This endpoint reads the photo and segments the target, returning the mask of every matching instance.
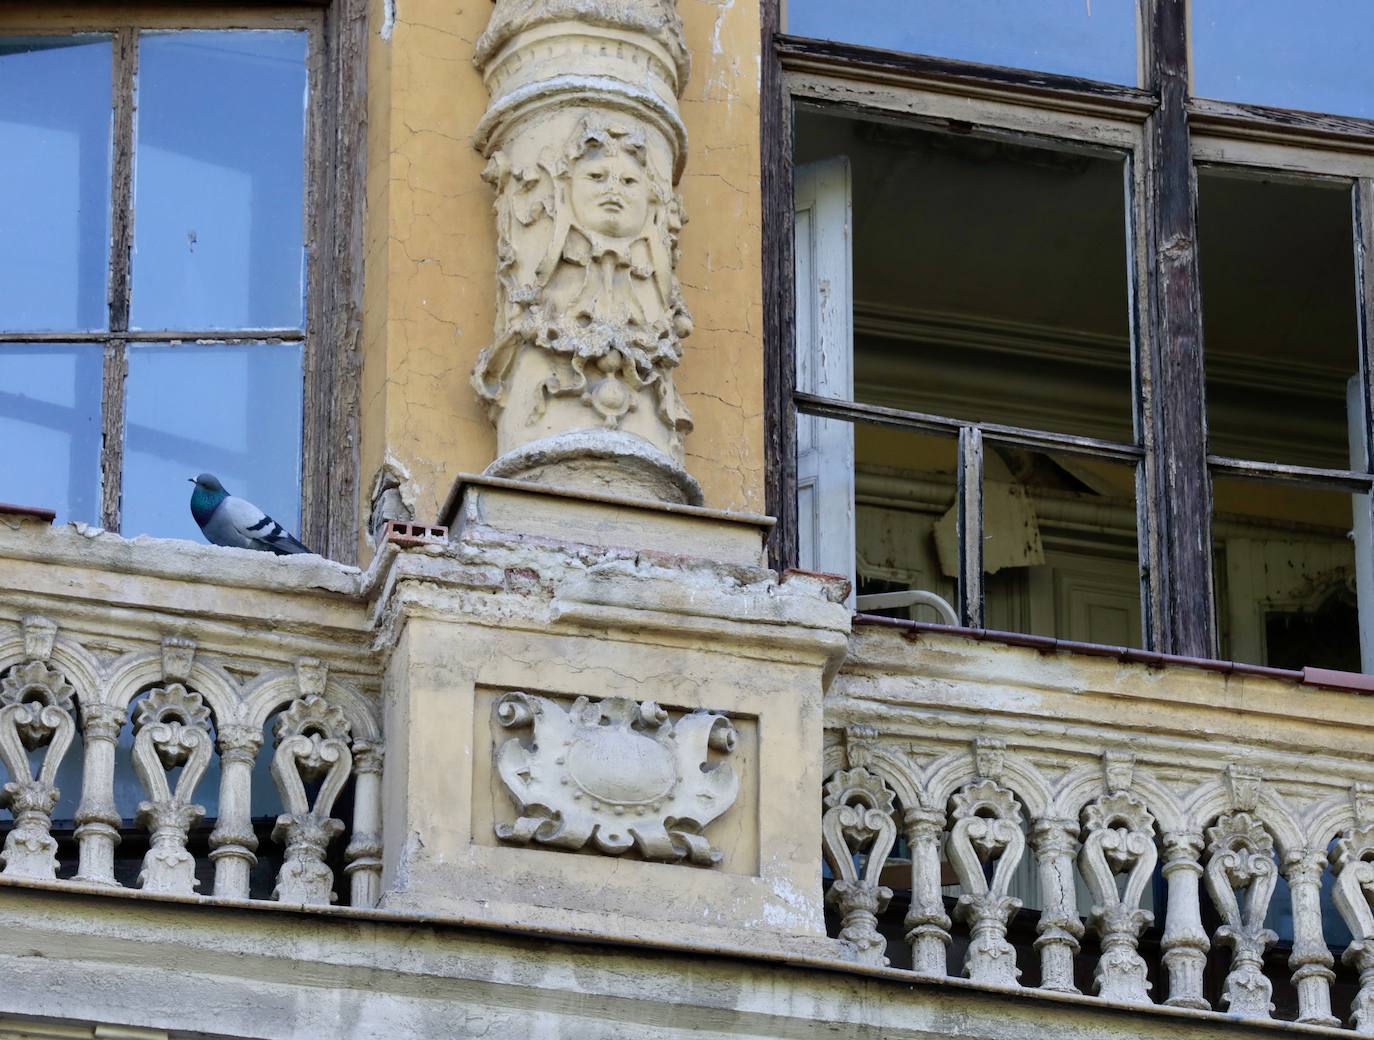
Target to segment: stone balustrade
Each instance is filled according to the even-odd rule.
[[[289,610],[281,606],[272,622],[244,616],[235,628],[203,615],[192,624],[166,611],[111,606],[102,625],[92,626],[88,601],[57,601],[44,593],[64,584],[62,562],[54,562],[35,585],[7,584],[0,621],[0,807],[9,811],[0,821],[0,878],[228,899],[270,898],[293,904],[377,905],[381,883],[381,733],[374,688],[368,692],[312,654],[282,654],[289,644],[322,645],[289,634]],[[82,582],[91,588],[122,580],[129,604],[147,599],[159,579],[87,570]],[[181,632],[191,627],[211,631],[214,648],[204,649]],[[121,841],[144,849],[140,865],[118,857]],[[273,596],[261,591],[256,604],[269,606]],[[241,590],[221,589],[226,605]],[[23,613],[37,603],[52,613]]]
[[[1258,674],[1227,674],[1179,664],[1157,667],[909,630],[859,626],[845,667],[828,695],[823,830],[836,934],[858,961],[876,966],[900,961],[922,976],[962,975],[978,983],[1020,989],[1032,975],[1035,989],[1077,994],[1091,960],[1090,992],[1112,1003],[1215,1011],[1250,1020],[1284,1017],[1312,1025],[1337,1026],[1332,993],[1339,965],[1349,978],[1340,1009],[1359,1034],[1374,1034],[1374,748],[1368,741],[1374,705],[1355,694]],[[910,889],[909,907],[897,933],[908,950],[895,950],[887,909],[895,888]],[[1038,911],[1033,942],[1010,943],[1007,929],[1024,905]],[[1295,998],[1287,1016],[1275,1010],[1276,986]]]

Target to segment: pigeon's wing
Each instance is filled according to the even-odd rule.
[[[257,506],[241,498],[229,496],[221,503],[207,528],[207,535],[212,524],[216,529],[214,535],[228,536],[217,543],[270,551],[280,555],[310,553],[309,549]]]

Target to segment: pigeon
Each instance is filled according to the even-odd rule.
[[[216,545],[266,551],[281,555],[311,553],[308,548],[254,504],[229,494],[213,474],[203,473],[194,478],[187,478],[196,485],[189,503],[193,517],[209,542]]]

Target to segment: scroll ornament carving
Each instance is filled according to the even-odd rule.
[[[344,822],[329,816],[353,766],[349,743],[351,727],[341,710],[313,692],[296,700],[278,716],[272,731],[275,747],[270,769],[286,811],[278,817],[272,838],[285,844],[285,855],[273,896],[281,902],[328,905],[333,899],[333,875],[324,858],[330,842],[344,831]],[[313,802],[305,785],[319,783]]]
[[[177,682],[153,689],[135,708],[133,762],[135,772],[149,797],[138,805],[137,823],[150,831],[150,843],[138,878],[140,887],[147,891],[188,895],[196,889],[195,860],[186,847],[188,831],[205,813],[204,807],[193,802],[195,790],[207,770],[212,756],[212,742],[209,729],[210,713],[200,694]],[[169,773],[180,766],[175,789],[169,784]]]
[[[952,798],[952,824],[947,843],[947,854],[963,890],[956,904],[955,915],[969,923],[971,937],[965,961],[965,972],[972,980],[1007,986],[1017,986],[1020,973],[1015,960],[1015,951],[1006,938],[1007,925],[1022,903],[1008,894],[1015,871],[1025,851],[1021,809],[1013,793],[990,779],[967,784]],[[989,881],[983,864],[994,864]]]
[[[1360,977],[1360,988],[1352,1004],[1352,1021],[1358,1033],[1374,1036],[1374,908],[1374,830],[1374,823],[1361,823],[1350,829],[1337,841],[1330,855],[1335,876],[1334,903],[1354,937],[1342,957],[1344,963],[1358,969]]]
[[[675,272],[679,233],[685,221],[681,200],[650,160],[644,129],[629,118],[587,116],[560,148],[545,151],[531,166],[518,165],[500,149],[491,156],[483,176],[496,190],[500,325],[495,344],[482,353],[473,377],[479,395],[498,410],[507,404],[507,380],[520,351],[531,345],[547,355],[549,367],[527,422],[538,421],[551,398],[576,398],[595,414],[595,425],[615,430],[638,404],[638,391],[652,390],[659,418],[670,433],[674,460],[682,461],[682,436],[691,430],[691,418],[671,378],[692,325]]]
[[[724,854],[703,836],[704,828],[734,805],[740,781],[729,762],[713,760],[712,752],[726,757],[735,751],[738,733],[727,718],[715,712],[697,711],[674,720],[655,702],[611,697],[597,702],[581,696],[567,709],[551,699],[514,691],[501,698],[495,708],[497,722],[506,729],[530,729],[530,739],[511,738],[496,750],[495,767],[519,814],[514,822],[495,825],[497,838],[519,846],[533,843],[571,850],[591,849],[614,857],[635,849],[647,860],[711,866],[721,862]]]
[[[1146,964],[1137,949],[1139,934],[1153,922],[1153,914],[1139,906],[1157,861],[1153,816],[1139,799],[1124,792],[1102,796],[1084,810],[1086,837],[1079,855],[1080,869],[1095,900],[1088,920],[1101,936],[1102,950],[1095,972],[1096,991],[1102,998],[1124,1002],[1150,1003]],[[1118,884],[1118,875],[1126,875],[1124,890]]]
[[[1279,936],[1263,924],[1278,879],[1273,840],[1261,823],[1248,812],[1237,812],[1221,817],[1207,832],[1209,858],[1204,876],[1209,893],[1224,922],[1214,934],[1215,943],[1232,948],[1232,966],[1225,982],[1222,998],[1234,1016],[1251,1018],[1270,1018],[1272,986],[1263,973],[1263,953]],[[1242,890],[1246,893],[1243,906],[1236,895]]]
[[[842,918],[838,937],[853,949],[857,962],[886,966],[886,941],[877,928],[877,914],[887,907],[893,892],[878,883],[882,870],[895,842],[894,795],[881,779],[862,766],[836,773],[826,786],[822,824],[823,852],[835,877],[826,899],[835,906]],[[867,853],[862,874],[855,865],[855,855],[866,849]]]
[[[0,681],[0,756],[11,779],[0,790],[0,806],[8,807],[16,820],[0,855],[4,875],[45,880],[56,878],[56,842],[51,835],[51,814],[61,794],[55,784],[56,773],[75,736],[74,690],[60,671],[39,658],[10,669]],[[29,755],[41,748],[45,751],[35,775]]]

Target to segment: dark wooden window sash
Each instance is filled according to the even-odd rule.
[[[981,514],[982,450],[987,441],[1082,454],[1136,464],[1143,618],[1147,645],[1155,651],[1195,658],[1214,658],[1217,650],[1211,543],[1211,477],[1218,475],[1364,493],[1374,488],[1374,462],[1361,471],[1267,464],[1208,454],[1196,219],[1196,180],[1190,126],[1204,127],[1209,134],[1360,153],[1374,153],[1374,122],[1190,98],[1187,0],[1142,0],[1144,89],[783,35],[780,31],[780,0],[762,0],[762,126],[765,334],[766,491],[768,511],[779,519],[768,550],[773,567],[794,566],[797,558],[795,426],[797,412],[959,437],[960,609],[966,627],[982,625]],[[888,82],[1145,122],[1148,146],[1142,156],[1144,197],[1130,200],[1131,218],[1145,217],[1130,255],[1146,267],[1131,313],[1137,444],[1127,445],[821,398],[796,392],[792,224],[792,105],[784,70],[802,70],[847,80]],[[1374,305],[1374,179],[1360,178],[1355,193],[1357,272],[1368,459],[1374,459]]]
[[[324,555],[352,563],[357,553],[359,380],[361,339],[362,247],[365,163],[367,0],[279,0],[274,4],[201,7],[191,3],[139,9],[117,24],[86,17],[83,3],[3,12],[0,33],[42,35],[101,32],[113,37],[112,179],[107,331],[20,333],[0,330],[0,342],[51,342],[104,344],[100,524],[110,531],[120,530],[128,342],[180,342],[210,344],[297,342],[303,343],[301,506],[303,541]],[[129,330],[130,260],[135,218],[132,194],[138,40],[140,30],[299,28],[307,33],[308,104],[304,155],[306,291],[305,321],[302,329]]]

